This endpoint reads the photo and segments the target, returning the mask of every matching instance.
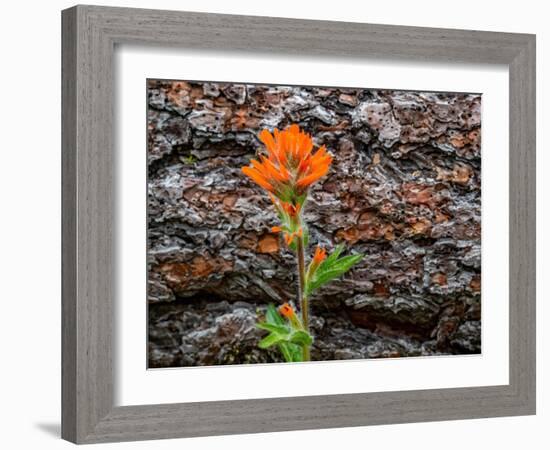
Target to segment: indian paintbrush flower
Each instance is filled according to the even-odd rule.
[[[279,307],[279,311],[284,317],[289,318],[296,314],[295,313],[294,310],[290,304],[286,303],[285,303]]]
[[[255,182],[275,196],[281,201],[298,208],[303,204],[307,190],[311,185],[325,175],[328,171],[333,158],[326,150],[325,145],[318,148],[316,152],[312,153],[313,147],[313,142],[310,136],[301,130],[298,125],[292,125],[282,131],[275,129],[273,135],[267,130],[263,130],[259,136],[267,150],[267,155],[260,156],[260,161],[253,159],[250,166],[243,167],[242,171]]]
[[[292,326],[296,329],[301,329],[302,325],[296,314],[296,313],[293,307],[288,303],[285,303],[279,307],[278,310],[281,315],[287,319],[288,319]]]
[[[267,155],[260,155],[259,160],[251,159],[251,165],[242,168],[243,173],[261,187],[267,190],[281,224],[271,227],[272,233],[282,233],[287,245],[296,252],[299,284],[298,297],[301,314],[301,320],[291,305],[285,302],[277,311],[270,305],[265,322],[258,323],[259,327],[272,333],[260,342],[261,349],[277,344],[286,361],[308,361],[310,357],[310,349],[313,339],[309,332],[309,294],[327,282],[342,275],[361,259],[363,255],[351,255],[339,258],[344,246],[338,246],[328,258],[325,249],[317,247],[307,270],[305,263],[305,253],[309,238],[307,227],[302,215],[310,186],[328,173],[333,157],[327,151],[324,145],[315,150],[311,136],[301,130],[298,125],[294,124],[281,131],[275,129],[272,134],[267,129],[258,134],[267,151]],[[284,325],[284,318],[290,323],[290,328]]]
[[[318,246],[315,251],[313,258],[313,263],[317,266],[323,262],[326,258],[326,250]]]
[[[320,265],[326,258],[326,250],[318,246],[315,251],[314,255],[308,269],[307,276],[308,279],[312,279],[311,278]]]

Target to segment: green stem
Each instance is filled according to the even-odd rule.
[[[299,286],[299,300],[302,319],[302,324],[306,332],[309,333],[309,307],[308,300],[304,293],[305,289],[306,272],[305,271],[305,253],[303,237],[299,237],[297,241],[297,258],[298,264]],[[302,348],[303,354],[303,361],[310,361],[310,349],[308,345],[304,345]]]

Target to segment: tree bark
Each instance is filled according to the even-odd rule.
[[[481,221],[480,95],[335,88],[294,87],[221,83],[149,81],[148,90],[148,298],[152,319],[150,336],[160,333],[156,317],[172,303],[198,306],[202,302],[244,302],[261,306],[296,299],[295,257],[269,228],[278,223],[269,199],[241,173],[240,168],[263,149],[257,137],[259,130],[297,123],[313,136],[316,145],[326,145],[335,157],[329,174],[314,187],[304,215],[309,226],[311,249],[316,243],[330,249],[342,241],[350,251],[365,253],[365,258],[346,276],[315,293],[311,300],[312,316],[338,317],[356,330],[367,330],[378,337],[414,339],[428,353],[475,353],[480,351]],[[177,353],[186,330],[172,333],[173,340],[151,339],[151,354]],[[169,360],[165,365],[179,365],[182,359]],[[164,365],[161,356],[151,364]]]

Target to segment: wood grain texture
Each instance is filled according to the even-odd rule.
[[[84,443],[260,432],[528,414],[535,413],[535,40],[533,35],[379,25],[85,6],[78,6],[63,12],[63,140],[63,249],[63,334],[63,397],[62,436],[71,442]],[[508,64],[510,72],[510,384],[502,386],[234,401],[114,407],[112,359],[115,263],[113,249],[115,198],[113,172],[115,161],[113,114],[113,54],[115,44],[121,43],[184,47],[203,51],[216,50],[292,55],[319,55],[334,58],[391,58],[424,61]]]
[[[69,287],[63,293],[64,326],[63,337],[63,365],[64,401],[74,405],[63,417],[62,435],[74,441],[81,441],[92,432],[97,423],[111,411],[113,394],[112,352],[113,258],[112,246],[113,186],[113,156],[111,139],[112,99],[111,67],[112,44],[108,36],[96,27],[84,8],[75,8],[66,12],[64,19],[63,56],[63,71],[67,84],[67,111],[63,105],[64,161],[63,210],[69,225],[63,235],[64,257],[63,261],[64,283]]]
[[[509,226],[510,238],[510,276],[509,283],[510,305],[510,385],[518,390],[518,396],[528,405],[535,409],[536,377],[536,347],[535,343],[536,331],[535,309],[536,299],[536,167],[536,120],[535,39],[532,39],[519,53],[509,65],[510,79],[510,162],[510,196],[509,200],[510,218]]]
[[[76,131],[77,124],[76,119],[76,61],[77,57],[76,46],[76,9],[70,9],[62,16],[62,120],[63,125],[62,134],[62,286],[62,397],[62,435],[67,439],[76,441],[76,362],[77,358],[76,313],[76,301],[77,297],[76,284],[76,269],[77,265],[76,252]]]

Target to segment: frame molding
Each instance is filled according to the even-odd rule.
[[[535,35],[320,21],[89,6],[75,6],[62,12],[62,418],[62,438],[77,443],[89,443],[310,429],[535,414],[535,100]],[[429,390],[279,398],[266,400],[245,400],[114,407],[112,353],[114,297],[113,224],[114,217],[113,56],[115,45],[128,43],[248,52],[319,55],[332,58],[392,58],[424,61],[505,64],[509,66],[510,94],[510,385]],[[325,38],[326,30],[330,30],[330,39]]]

